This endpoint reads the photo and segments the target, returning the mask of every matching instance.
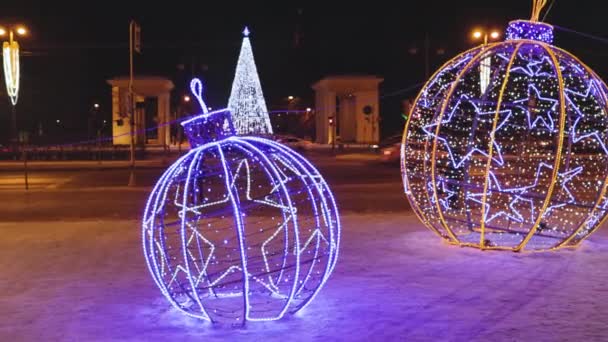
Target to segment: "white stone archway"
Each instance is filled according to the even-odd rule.
[[[315,92],[316,115],[315,119],[316,131],[316,142],[324,144],[334,143],[337,138],[343,143],[352,143],[375,144],[379,139],[379,103],[378,88],[383,79],[375,76],[356,76],[346,75],[325,77],[312,85]],[[329,124],[332,117],[334,126]]]
[[[160,77],[144,76],[134,77],[133,86],[137,108],[134,117],[135,130],[139,132],[136,136],[136,144],[161,145],[170,145],[170,127],[169,123],[171,119],[170,112],[170,93],[174,86],[173,82],[168,79]],[[112,88],[112,132],[114,145],[130,145],[129,135],[130,133],[129,116],[128,118],[129,108],[128,98],[129,92],[129,77],[118,77],[106,81]],[[157,111],[154,122],[154,126],[150,127],[146,127],[146,123],[145,110],[140,105],[144,103],[147,98],[155,98]],[[148,139],[144,131],[156,126],[156,139]]]

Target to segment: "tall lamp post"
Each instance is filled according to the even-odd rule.
[[[14,36],[26,36],[28,32],[27,28],[21,24],[16,26],[0,27],[0,37],[4,37],[8,36],[9,40],[2,43],[3,65],[5,80],[8,95],[12,104],[11,119],[11,130],[10,137],[12,145],[17,145],[19,142],[17,127],[16,112],[16,106],[18,99],[20,76],[19,45]],[[24,173],[25,189],[28,190],[27,159],[26,149],[23,147]]]
[[[176,124],[177,129],[176,134],[177,132],[178,153],[178,155],[181,155],[181,151],[182,139],[183,139],[182,134],[183,131],[180,123],[182,115],[184,110],[184,106],[188,106],[191,99],[189,95],[184,95],[183,98],[183,105],[178,106],[177,116],[177,126]]]
[[[134,52],[141,53],[141,37],[140,39],[141,30],[140,26],[133,20],[131,20],[129,26],[129,68],[130,72],[129,79],[129,110],[130,114],[129,118],[130,124],[130,174],[128,186],[136,186],[135,169],[135,141],[136,137],[135,124],[135,116],[136,106],[135,95],[133,90],[134,74]]]
[[[12,142],[18,142],[16,118],[16,106],[18,98],[20,75],[19,46],[18,42],[15,40],[15,36],[23,36],[27,35],[27,30],[24,26],[8,27],[4,27],[0,26],[0,37],[8,37],[8,41],[3,42],[2,48],[3,56],[3,63],[6,87],[12,105],[11,126],[11,138]]]
[[[490,83],[491,79],[491,57],[487,55],[481,58],[479,69],[480,75],[480,94],[483,98]],[[476,29],[470,34],[475,41],[483,40],[483,47],[488,44],[489,39],[494,40],[500,38],[500,33],[494,29],[490,31],[481,29]],[[449,191],[459,192],[462,184],[468,184],[469,180],[469,173],[465,172],[462,182],[455,183],[451,183]],[[468,140],[467,146],[467,150],[472,149],[475,137],[471,135]],[[475,117],[472,125],[472,132],[476,132],[478,125],[478,117]],[[448,168],[450,178],[453,180],[456,173],[456,169],[452,167]],[[465,200],[466,211],[467,219],[471,219],[471,216],[469,208],[469,201]],[[469,159],[465,163],[464,169],[469,171]],[[472,225],[468,227],[472,230]]]
[[[424,41],[422,45],[423,46],[422,51],[423,56],[424,60],[424,79],[426,80],[430,77],[431,55],[430,48],[431,50],[431,39],[429,33],[425,31]],[[411,55],[417,55],[421,49],[417,48],[419,47],[415,45],[408,49],[408,53]],[[439,47],[433,52],[437,56],[444,55],[446,49]]]
[[[491,59],[488,57],[484,57],[480,63],[480,87],[481,95],[484,94],[489,84],[491,75],[490,76],[491,68]],[[483,45],[487,45],[489,39],[494,40],[499,39],[500,35],[499,31],[495,30],[488,31],[481,29],[477,29],[472,32],[472,36],[474,40],[478,40],[483,39]]]

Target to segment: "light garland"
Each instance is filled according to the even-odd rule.
[[[224,109],[202,114],[182,123],[193,149],[173,164],[160,178],[149,197],[144,213],[142,234],[144,254],[153,278],[163,294],[176,308],[190,316],[216,322],[243,324],[247,321],[277,320],[289,313],[294,313],[309,304],[325,283],[336,265],[340,238],[340,219],[332,193],[321,175],[306,159],[283,145],[261,138],[235,136],[229,110]],[[192,82],[193,93],[204,106],[201,95],[202,86],[198,80]]]
[[[8,95],[13,106],[17,104],[19,87],[20,77],[19,45],[17,41],[3,42],[3,63],[6,86]]]
[[[250,32],[246,26],[243,32],[244,35],[228,105],[228,109],[231,111],[234,125],[237,134],[241,135],[272,134],[273,132],[255,63],[249,36]]]
[[[452,59],[434,74],[419,94],[406,123],[402,148],[402,170],[405,192],[416,214],[427,227],[450,243],[484,249],[529,250],[549,250],[576,246],[587,236],[600,226],[608,211],[607,185],[608,151],[605,142],[608,135],[608,111],[606,86],[596,74],[571,54],[552,45],[553,33],[551,25],[532,21],[517,20],[510,23],[505,42],[479,46]],[[491,66],[489,73],[484,72],[483,68],[488,59]]]
[[[553,26],[545,23],[522,20],[517,20],[509,23],[506,33],[506,40],[511,40],[526,39],[540,41],[548,44],[552,44],[554,38],[553,31]]]

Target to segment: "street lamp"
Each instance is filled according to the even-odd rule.
[[[8,37],[8,41],[3,42],[2,46],[5,81],[7,89],[7,93],[11,101],[12,106],[11,125],[11,138],[14,142],[18,141],[17,133],[16,112],[16,107],[18,97],[20,74],[19,51],[19,45],[14,36],[23,36],[27,35],[27,29],[21,25],[17,25],[15,26],[0,26],[0,37]]]
[[[424,60],[424,78],[425,80],[430,77],[431,57],[431,38],[428,31],[424,33],[424,40],[422,44],[421,43],[422,47],[414,45],[409,48],[407,52],[411,55],[417,55],[421,53]],[[436,56],[440,56],[445,55],[446,49],[439,46],[434,48],[433,54]],[[435,43],[432,45],[436,45]]]
[[[491,66],[491,61],[490,57],[484,57],[480,63],[480,91],[482,96],[484,94],[490,82]],[[472,36],[474,40],[480,40],[483,36],[483,45],[487,45],[489,39],[494,40],[499,39],[500,35],[499,31],[495,30],[488,31],[481,29],[477,29],[473,31]]]
[[[178,122],[181,121],[181,117],[184,111],[184,107],[187,107],[191,100],[191,97],[188,95],[184,95],[182,98],[184,105],[178,107],[177,111],[176,112],[176,118]],[[182,129],[183,129],[179,123],[176,127],[178,150],[178,154],[181,154],[181,148],[183,137]]]
[[[294,96],[290,96],[292,95],[288,96],[288,100],[290,101],[294,99]]]
[[[95,103],[94,106],[95,109],[97,109],[101,106],[97,103]]]
[[[500,32],[496,30],[486,31],[488,30],[481,29],[477,29],[472,32],[472,36],[474,40],[478,40],[482,38],[483,38],[483,45],[487,44],[489,39],[494,40],[498,39],[500,36]]]
[[[28,31],[23,25],[11,26],[5,27],[0,26],[0,37],[4,37],[8,35],[8,41],[3,42],[2,47],[5,81],[7,89],[7,93],[11,101],[12,106],[11,117],[11,141],[14,146],[19,142],[18,136],[16,114],[16,106],[18,98],[19,85],[20,75],[19,46],[18,42],[14,39],[16,35],[21,36],[27,35]],[[27,166],[27,150],[23,147],[24,177],[25,190],[29,190]]]

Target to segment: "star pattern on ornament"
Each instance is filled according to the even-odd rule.
[[[567,102],[574,111],[576,115],[576,118],[570,129],[572,140],[575,143],[588,138],[595,140],[605,153],[608,154],[608,149],[600,132],[596,130],[592,130],[588,132],[579,132],[579,125],[586,116],[575,102],[572,97],[573,96],[587,100],[590,96],[594,96],[593,92],[600,88],[595,79],[591,79],[588,83],[587,87],[584,93],[579,92],[566,88],[565,93],[565,97]],[[606,114],[604,108],[601,108],[603,118]]]
[[[568,187],[568,183],[570,182],[583,171],[583,166],[577,167],[562,173],[558,173],[557,182],[560,186],[559,191],[561,193],[565,193],[567,197],[566,201],[562,201],[562,202],[548,207],[544,215],[546,217],[550,216],[552,210],[565,206],[569,204],[575,203],[576,199]]]
[[[448,195],[438,199],[439,203],[446,209],[450,209],[450,202],[454,196],[457,196],[458,192],[456,191],[450,190],[449,186],[446,186],[446,179],[440,178],[437,182],[437,186],[440,188],[442,193]],[[428,182],[427,187],[429,192],[432,193],[434,188],[432,182]],[[430,196],[431,203],[436,204],[435,196]],[[437,197],[439,197],[439,193],[438,195]]]
[[[517,191],[517,200],[511,203],[514,205],[518,202],[525,201],[531,205],[530,215],[527,221],[533,222],[536,219],[534,214],[536,211],[533,198],[538,198],[540,194],[544,194],[546,189],[539,191],[535,189],[541,185],[541,178],[543,171],[552,172],[553,166],[543,162],[541,162],[537,167],[533,182],[527,185],[520,187],[514,189]],[[560,185],[558,189],[553,191],[564,192],[568,198],[565,202],[561,202],[547,207],[544,216],[546,216],[553,210],[575,202],[575,198],[574,196],[568,187],[568,183],[571,181],[583,171],[583,167],[581,166],[563,172],[558,172],[556,181],[556,185]],[[544,186],[548,186],[546,183]]]
[[[214,253],[217,247],[201,234],[196,224],[186,217],[187,213],[191,213],[198,217],[203,213],[203,209],[213,206],[223,205],[230,202],[230,190],[226,189],[226,194],[220,196],[221,199],[192,206],[186,205],[181,199],[183,195],[178,184],[175,194],[174,205],[179,208],[178,217],[184,222],[190,233],[186,243],[187,252],[192,260],[200,260],[194,256],[189,248],[193,241],[201,242],[209,246],[207,256],[200,259],[202,264],[193,263],[194,269],[189,271],[180,265],[177,266],[168,284],[169,288],[178,278],[179,273],[185,273],[187,277],[193,279],[195,287],[206,281],[210,294],[214,295],[212,289],[223,279],[235,272],[243,272],[240,262],[229,267],[212,281],[209,277],[207,269],[211,260],[215,258]],[[251,172],[248,160],[245,158],[238,162],[237,167],[232,173],[229,189],[235,189],[232,191],[239,191],[235,184],[241,178],[245,180],[244,196],[240,197],[240,201],[249,201],[280,209],[283,213],[285,219],[277,228],[274,234],[260,247],[263,257],[266,262],[266,271],[270,274],[270,267],[267,261],[267,245],[273,238],[286,229],[288,223],[292,221],[295,210],[290,210],[288,206],[281,204],[271,198],[288,179],[284,178],[278,179],[269,193],[262,199],[257,199],[252,196],[252,181]],[[276,297],[288,297],[281,293],[269,274],[267,281],[252,274],[247,271],[247,276],[269,290]],[[168,260],[161,247],[156,251],[162,254],[161,259]],[[193,275],[194,270],[197,274]]]
[[[602,206],[598,206],[598,210],[597,210],[592,214],[584,225],[584,229],[580,229],[576,235],[579,237],[586,235],[591,229],[595,228],[602,218],[606,215],[606,211],[608,210],[608,199],[604,198]]]
[[[587,85],[584,93],[571,89],[567,87],[564,90],[566,94],[567,97],[569,93],[570,94],[576,96],[578,96],[583,98],[587,98],[590,96],[588,95],[593,95],[592,92],[593,92],[597,93],[600,88],[601,90],[601,87],[597,80],[592,78],[587,83]]]
[[[531,58],[524,56],[519,52],[517,60],[528,60],[527,64],[524,66],[518,66],[511,68],[511,72],[520,72],[524,74],[529,77],[554,77],[554,73],[543,71],[543,67],[547,66],[552,70],[553,63],[550,57],[545,55],[540,59]]]
[[[275,155],[278,166],[282,165],[294,175],[289,177],[281,167],[277,167],[276,170],[282,182],[288,182],[295,178],[300,179],[307,183],[308,179],[312,183],[306,185],[306,190],[311,198],[312,202],[315,203],[314,194],[311,188],[315,188],[321,192],[321,183],[322,177],[319,175],[310,175],[302,173],[292,162],[280,155]],[[310,235],[298,250],[294,250],[293,253],[303,254],[311,244],[314,244],[315,250],[312,259],[316,260],[318,255],[321,242],[325,242],[328,246],[331,244],[328,239],[319,228],[320,226],[318,221],[314,229]],[[278,237],[281,230],[277,229],[262,245],[263,257],[267,272],[270,273],[270,266],[267,257],[266,246],[273,240]],[[278,290],[277,283],[281,280],[279,276],[276,283],[269,273],[268,279],[269,283]],[[313,267],[310,267],[306,276],[304,283],[310,278]],[[327,225],[329,219],[326,215],[322,215]],[[326,211],[316,207],[315,205],[314,209],[325,213]],[[302,285],[297,292],[299,293],[305,288]],[[277,191],[276,185],[271,192]],[[319,219],[318,215],[315,215],[315,219]],[[288,222],[285,219],[285,224]],[[303,233],[303,230],[299,233]]]
[[[521,196],[527,189],[521,187],[515,188],[503,188],[493,172],[489,172],[488,177],[488,190],[486,193],[486,201],[484,211],[485,222],[488,223],[500,217],[504,217],[517,222],[523,222],[524,218],[522,214],[515,208],[515,204],[523,199]],[[506,194],[512,197],[507,206],[509,210],[501,210],[488,217],[492,208],[494,202],[493,198],[502,196]],[[483,192],[479,193],[474,193],[468,194],[467,198],[472,201],[483,205]]]
[[[471,104],[477,116],[496,116],[496,110],[486,111],[482,111],[479,106],[466,95],[462,95],[448,114],[446,118],[441,121],[441,123],[432,123],[422,127],[422,129],[428,137],[435,138],[443,144],[446,149],[450,161],[455,168],[460,168],[467,160],[472,159],[475,154],[479,154],[487,158],[489,157],[489,153],[484,149],[476,147],[469,150],[462,158],[458,158],[452,149],[452,146],[446,137],[436,135],[435,130],[438,125],[442,125],[442,126],[451,122],[455,114],[464,102]],[[495,132],[497,132],[505,126],[512,115],[512,109],[504,109],[498,111],[499,117],[503,117],[496,127]],[[492,160],[496,163],[501,166],[505,163],[502,154],[500,145],[495,139],[493,143],[495,154],[492,155]]]
[[[531,84],[528,88],[527,97],[513,101],[514,104],[518,105],[518,108],[522,109],[526,114],[528,129],[537,128],[539,123],[551,132],[556,132],[555,123],[552,116],[557,113],[557,108],[559,101],[554,99],[542,96],[535,85]],[[530,108],[530,104],[533,100],[533,108]],[[543,108],[549,108],[546,110]]]

